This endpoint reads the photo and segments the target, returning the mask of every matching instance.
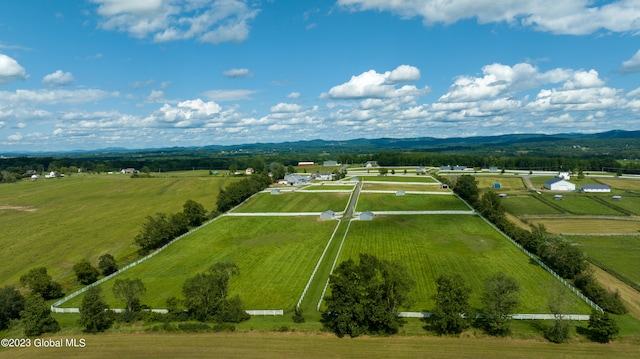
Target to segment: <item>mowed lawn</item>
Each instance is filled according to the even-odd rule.
[[[429,183],[438,183],[433,177],[424,175],[420,176],[416,175],[406,175],[396,175],[374,176],[357,176],[361,181],[368,182],[406,182]]]
[[[255,195],[248,200],[242,205],[232,212],[248,213],[255,212],[317,212],[319,213],[328,210],[332,210],[336,212],[344,211],[351,193],[337,193],[324,192],[320,193],[306,192],[282,192],[276,195],[267,192],[263,192]]]
[[[72,270],[73,265],[83,259],[89,260],[93,265],[97,265],[99,256],[110,252],[120,264],[136,259],[138,247],[133,244],[134,237],[138,234],[146,217],[160,212],[171,213],[182,211],[184,202],[191,199],[200,203],[209,211],[213,210],[219,189],[234,179],[208,176],[136,178],[121,174],[103,175],[75,175],[57,179],[40,179],[34,182],[24,180],[12,185],[2,185],[0,192],[0,208],[14,207],[14,209],[0,209],[0,283],[14,285],[19,283],[19,277],[30,269],[39,266],[45,266],[54,279],[60,282],[66,291],[79,287]]]
[[[411,191],[434,192],[452,192],[448,189],[442,189],[438,183],[429,183],[431,182],[417,183],[369,183],[364,183],[362,189],[365,190],[375,190],[396,191],[400,190]]]
[[[340,262],[349,258],[357,259],[360,253],[368,253],[403,264],[416,282],[414,294],[416,301],[408,310],[417,311],[432,309],[434,302],[431,297],[436,294],[435,280],[439,275],[447,273],[459,273],[472,288],[471,303],[474,307],[480,307],[480,298],[484,279],[493,274],[502,272],[515,278],[522,288],[520,298],[522,303],[515,312],[522,313],[548,313],[549,294],[559,283],[549,274],[533,262],[517,248],[478,217],[470,215],[422,215],[418,216],[380,216],[371,221],[353,221],[340,256]],[[567,301],[567,313],[577,313],[586,314],[590,312],[590,308],[567,289],[563,287],[563,292]]]
[[[469,210],[471,209],[454,195],[445,194],[441,195],[437,194],[414,194],[408,193],[402,196],[398,196],[394,193],[361,193],[358,199],[356,211],[363,211],[367,210],[376,211],[418,211],[441,210]]]
[[[483,189],[494,189],[494,183],[500,183],[500,189],[495,189],[496,191],[505,190],[521,190],[526,188],[523,182],[522,178],[513,176],[506,176],[508,175],[500,176],[481,176],[479,175],[474,177],[477,181],[478,188]]]
[[[636,195],[627,195],[623,194],[619,200],[614,200],[611,195],[597,195],[597,197],[616,207],[618,207],[631,212],[636,215],[640,215],[640,196]]]
[[[502,199],[502,203],[507,211],[516,215],[532,215],[555,214],[560,214],[561,212],[557,209],[540,200],[528,195],[521,195],[517,196],[509,196],[506,198]]]
[[[557,193],[543,193],[542,197],[548,201],[553,201],[554,204],[567,210],[569,213],[583,215],[624,215],[623,213],[605,205],[582,193],[574,194],[561,193],[563,196],[561,200],[555,200],[554,197]]]
[[[567,236],[570,241],[578,244],[580,249],[590,257],[600,262],[609,267],[640,285],[640,236],[636,235],[630,236]]]
[[[101,285],[107,301],[111,307],[120,308],[124,305],[113,297],[112,288],[115,279],[140,278],[148,289],[140,302],[154,308],[166,308],[166,298],[173,296],[183,299],[182,288],[184,280],[206,270],[215,262],[233,262],[239,266],[240,274],[230,280],[230,295],[240,294],[246,309],[290,309],[296,304],[317,262],[337,225],[337,221],[319,221],[314,217],[222,217],[188,236],[178,241],[159,254],[111,279]],[[62,307],[78,307],[81,301],[80,296],[62,305]]]
[[[528,222],[534,225],[543,224],[550,233],[557,233],[568,234],[575,233],[582,234],[586,233],[591,234],[605,234],[636,233],[640,232],[640,221],[619,220],[611,219],[584,218],[565,218],[559,217],[557,218],[549,218],[539,219],[537,218],[529,219]]]
[[[640,179],[625,179],[609,177],[601,178],[599,176],[598,181],[604,184],[610,185],[614,189],[633,191],[640,191]]]

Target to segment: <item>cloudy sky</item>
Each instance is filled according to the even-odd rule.
[[[110,147],[147,148],[303,140],[425,136],[442,137],[527,133],[599,132],[615,129],[640,130],[640,1],[562,0],[420,0],[261,0],[102,0],[46,1],[0,1],[0,152],[91,149]]]

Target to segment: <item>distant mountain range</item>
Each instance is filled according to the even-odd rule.
[[[423,151],[446,152],[476,152],[480,149],[484,152],[494,152],[498,149],[509,152],[529,148],[554,147],[566,145],[571,142],[579,143],[583,146],[591,144],[596,144],[601,147],[606,144],[605,148],[620,145],[620,139],[625,139],[634,144],[640,144],[640,131],[611,130],[606,132],[590,134],[569,133],[548,135],[540,134],[513,134],[493,136],[460,137],[446,138],[423,137],[415,138],[387,138],[367,139],[363,138],[348,140],[313,140],[277,143],[261,143],[234,145],[214,145],[198,147],[181,147],[138,149],[129,149],[116,147],[85,151],[10,153],[0,153],[4,156],[17,156],[21,155],[36,156],[76,156],[97,155],[101,156],[129,154],[151,154],[178,155],[182,153],[188,153],[192,156],[197,152],[204,154],[213,152],[218,153],[248,154],[283,153],[318,152],[343,153],[371,153],[385,151]]]

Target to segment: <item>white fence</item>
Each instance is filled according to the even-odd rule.
[[[508,316],[515,320],[553,320],[557,319],[577,321],[587,321],[590,319],[590,315],[572,314],[563,314],[559,315],[549,314],[511,314]],[[432,314],[428,312],[400,312],[396,315],[399,317],[406,318],[429,318]],[[479,314],[475,317],[480,318],[483,316]]]

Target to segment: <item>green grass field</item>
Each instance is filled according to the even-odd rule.
[[[356,211],[363,211],[367,210],[378,211],[417,211],[440,210],[468,210],[471,209],[467,206],[455,196],[451,195],[438,195],[412,194],[408,193],[403,196],[396,196],[395,193],[361,193],[358,200]]]
[[[613,188],[621,190],[632,191],[640,191],[640,180],[631,179],[609,178],[600,178],[599,176],[598,181],[604,184],[610,185]]]
[[[432,192],[452,192],[448,189],[441,189],[440,185],[436,183],[373,183],[364,183],[362,189],[367,190],[378,190],[393,191],[402,190],[409,191]]]
[[[478,188],[483,189],[493,189],[495,183],[500,183],[500,189],[495,189],[496,191],[515,190],[519,190],[526,189],[521,177],[509,177],[502,175],[504,176],[474,176],[478,183]]]
[[[571,214],[586,215],[623,215],[623,213],[605,205],[589,197],[589,195],[578,193],[562,193],[563,196],[561,200],[554,200],[555,193],[543,193],[542,198],[546,200],[554,203],[554,204],[563,208]]]
[[[185,279],[205,270],[216,261],[235,262],[240,267],[240,275],[230,280],[230,291],[232,295],[239,294],[246,309],[290,309],[296,304],[337,223],[333,221],[319,221],[314,217],[223,217],[175,243],[164,251],[118,276],[119,279],[130,278],[140,278],[145,284],[147,292],[141,299],[142,303],[154,308],[165,308],[166,299],[171,296],[182,297],[182,286]],[[121,303],[113,297],[112,288],[115,279],[102,284],[104,296],[111,307],[123,307]],[[62,305],[62,307],[78,307],[81,301],[80,296]]]
[[[550,233],[558,233],[569,234],[573,233],[582,234],[605,234],[636,233],[640,231],[640,221],[633,221],[609,219],[587,218],[565,218],[560,217],[556,218],[532,218],[528,220],[532,225],[543,224]]]
[[[496,232],[478,217],[465,215],[450,216],[442,215],[424,215],[422,216],[383,216],[369,222],[353,222],[340,256],[340,261],[350,258],[358,259],[359,253],[369,253],[386,259],[400,262],[407,267],[409,274],[416,282],[415,296],[416,302],[408,309],[418,311],[431,309],[434,301],[430,298],[436,293],[435,279],[443,273],[454,272],[461,274],[472,288],[471,303],[476,307],[480,307],[480,296],[483,280],[494,273],[503,272],[515,278],[520,283],[522,290],[520,298],[522,303],[516,311],[520,313],[549,313],[547,306],[550,288],[557,285],[557,281],[540,267],[530,261],[528,257]],[[565,297],[568,302],[567,312],[589,314],[589,307],[566,289]]]
[[[632,236],[568,236],[568,239],[573,242],[579,244],[579,248],[589,256],[600,262],[605,264],[617,272],[634,281],[640,285],[640,236],[634,235]]]
[[[640,215],[640,196],[636,195],[622,195],[622,198],[619,200],[613,200],[611,195],[594,195],[594,197],[598,196],[597,197],[602,200],[616,207],[619,207],[632,213],[636,215]]]
[[[45,266],[56,281],[60,281],[66,291],[80,286],[75,282],[72,266],[83,258],[97,265],[98,257],[106,253],[112,253],[120,264],[134,260],[138,246],[133,245],[133,238],[138,234],[146,216],[153,215],[158,212],[171,213],[182,211],[182,206],[186,200],[191,199],[200,203],[209,211],[215,209],[215,201],[220,188],[233,179],[211,176],[169,177],[167,173],[161,177],[132,179],[127,175],[75,175],[57,179],[43,179],[33,182],[26,180],[0,188],[0,218],[0,284],[18,284],[20,275],[37,266]]]
[[[236,212],[247,213],[254,212],[317,212],[319,213],[328,210],[332,210],[337,212],[345,210],[350,193],[315,193],[311,192],[286,192],[276,195],[269,193],[261,193],[257,194],[248,200],[241,206],[233,211]]]
[[[354,184],[336,185],[338,184],[324,184],[320,185],[307,186],[303,189],[306,191],[322,191],[331,190],[350,191],[354,189]]]
[[[360,180],[365,182],[369,181],[378,182],[405,182],[428,183],[438,183],[433,177],[429,176],[422,176],[412,175],[406,174],[408,175],[397,175],[375,176],[366,175],[368,176],[362,176],[356,175]]]
[[[554,214],[560,214],[561,212],[557,209],[549,205],[543,201],[541,201],[528,195],[522,195],[518,196],[509,196],[501,201],[502,202],[506,210],[511,213],[517,215],[531,215]]]

